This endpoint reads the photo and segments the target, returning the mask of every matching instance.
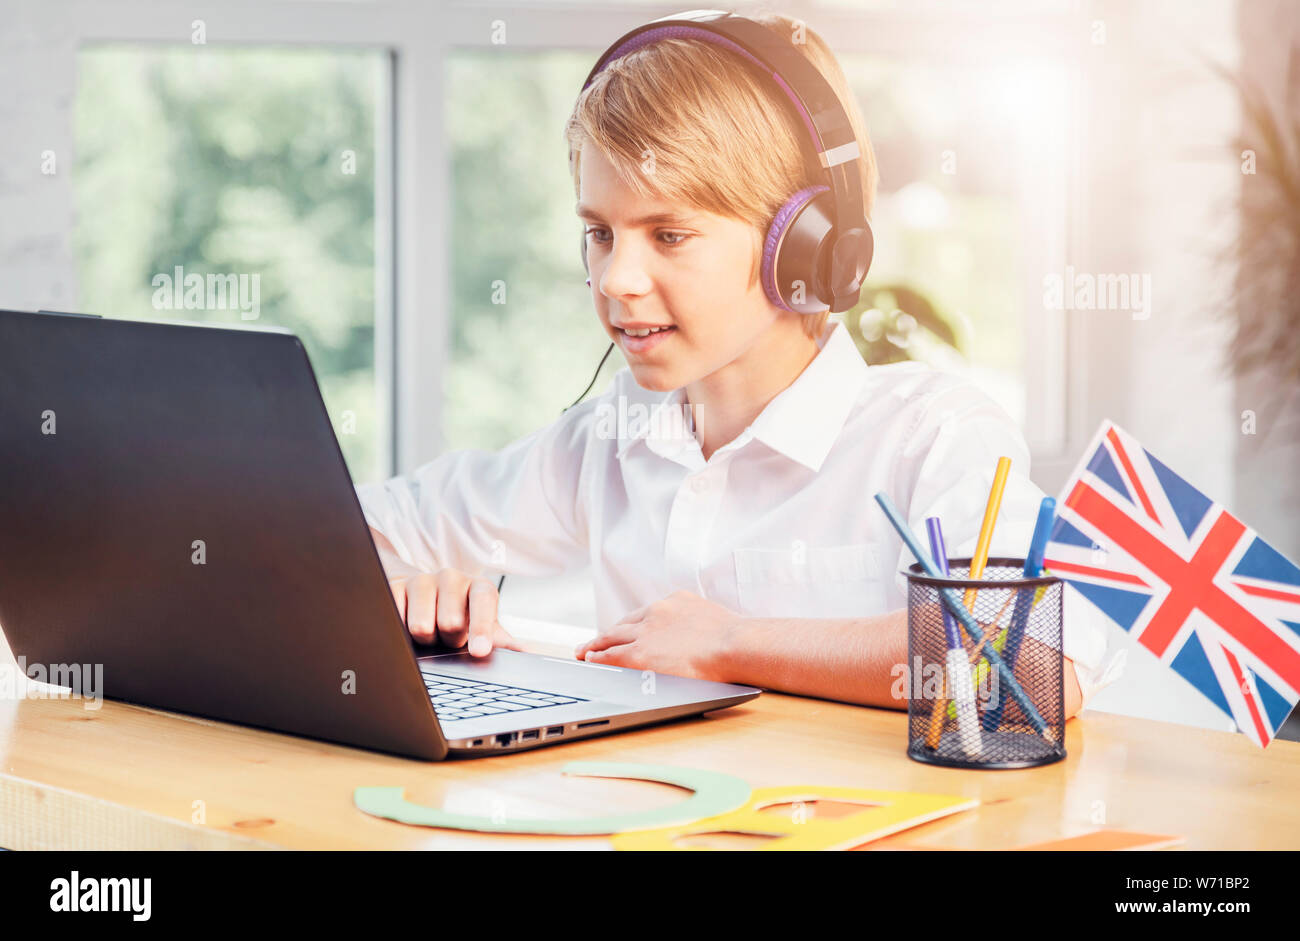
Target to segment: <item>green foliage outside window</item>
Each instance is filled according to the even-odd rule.
[[[80,310],[128,319],[282,326],[299,334],[309,354],[353,477],[360,482],[381,475],[386,399],[376,394],[374,370],[374,216],[375,118],[388,72],[388,58],[381,51],[313,50],[111,44],[86,48],[78,56],[73,175],[76,206],[75,244]],[[260,315],[253,321],[232,301],[223,309],[170,309],[155,307],[156,276],[173,277],[178,265],[185,275],[258,275]]]

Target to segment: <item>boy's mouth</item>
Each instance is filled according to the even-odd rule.
[[[637,353],[644,353],[664,342],[677,329],[673,325],[660,325],[622,326],[614,325],[620,345],[628,352]]]

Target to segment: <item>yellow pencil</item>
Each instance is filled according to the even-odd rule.
[[[972,559],[968,578],[972,580],[981,579],[987,561],[990,544],[1011,464],[1010,457],[1002,456],[998,460],[994,478],[974,555]],[[966,608],[974,614],[973,607],[977,589],[971,588],[966,591],[963,601]]]
[[[993,484],[988,500],[975,552],[971,562],[968,579],[981,579],[987,559],[993,531],[1011,464],[1011,458],[1002,455],[997,462]],[[933,706],[930,724],[927,730],[926,743],[930,748],[936,748],[939,742],[949,699],[945,694],[939,698]],[[974,615],[973,604],[978,589],[967,589],[963,599],[964,606]]]

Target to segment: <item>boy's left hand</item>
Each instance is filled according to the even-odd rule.
[[[654,671],[686,677],[725,682],[723,662],[724,653],[732,639],[732,633],[742,620],[742,616],[720,605],[687,591],[678,591],[665,598],[634,611],[575,650],[575,657],[590,662]]]

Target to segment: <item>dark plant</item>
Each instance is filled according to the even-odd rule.
[[[1237,89],[1243,118],[1243,129],[1232,141],[1234,159],[1242,161],[1243,181],[1237,201],[1241,230],[1239,242],[1222,258],[1235,266],[1235,309],[1226,311],[1233,316],[1234,333],[1228,353],[1234,373],[1240,378],[1261,370],[1281,382],[1275,393],[1283,399],[1300,390],[1300,55],[1294,47],[1288,53],[1286,79],[1280,111],[1270,104],[1264,90],[1219,64],[1210,61],[1211,68]]]
[[[915,359],[913,342],[917,330],[924,330],[959,352],[965,352],[952,323],[921,292],[904,284],[893,283],[864,286],[859,304],[844,315],[843,321],[865,361],[872,366]]]

